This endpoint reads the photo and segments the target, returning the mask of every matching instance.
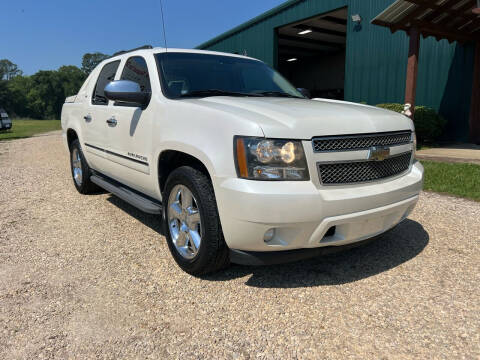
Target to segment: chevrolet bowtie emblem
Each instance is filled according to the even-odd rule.
[[[385,146],[374,146],[369,149],[368,158],[369,160],[378,161],[382,161],[386,159],[390,156],[390,148]]]

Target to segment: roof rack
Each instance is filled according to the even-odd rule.
[[[153,46],[151,45],[145,45],[143,46],[128,50],[125,50],[119,51],[115,53],[110,57],[112,57],[123,54],[131,52],[138,50],[147,49],[153,49]]]

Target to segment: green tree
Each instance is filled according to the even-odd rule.
[[[104,60],[110,56],[99,52],[94,52],[96,53],[87,53],[83,55],[82,62],[82,66],[81,70],[86,74],[90,74],[97,65]]]
[[[75,66],[63,66],[55,71],[39,71],[35,74],[31,76],[22,76],[20,71],[16,65],[7,60],[0,60],[0,105],[5,108],[11,116],[27,117],[39,119],[59,119],[61,114],[61,110],[66,97],[77,94],[87,76],[84,71]]]
[[[8,82],[5,80],[0,80],[0,107],[2,107],[9,111],[11,107],[9,105],[10,97],[9,93]]]
[[[17,76],[7,82],[6,81],[8,90],[7,94],[8,98],[5,102],[0,101],[1,103],[5,103],[5,107],[11,116],[28,117],[33,117],[30,113],[29,102],[28,104],[27,97],[29,91],[30,91],[32,84],[30,76]]]
[[[40,71],[30,77],[32,82],[31,87],[27,95],[27,102],[29,106],[29,110],[32,117],[42,119],[57,119],[60,117],[61,109],[65,99],[64,95],[64,91],[61,78],[58,71]]]
[[[18,68],[17,64],[12,63],[10,60],[6,59],[2,59],[1,61],[0,59],[0,80],[10,80],[15,77],[23,74],[23,72]]]
[[[82,70],[75,66],[69,65],[71,66],[63,66],[58,69],[58,73],[60,77],[62,84],[64,95],[64,97],[72,96],[77,94],[80,88],[84,82],[87,76]]]

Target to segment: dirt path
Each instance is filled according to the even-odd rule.
[[[223,272],[201,279],[192,277],[180,271],[169,254],[156,217],[143,214],[109,194],[82,196],[75,191],[69,173],[68,158],[59,134],[0,143],[0,359],[85,358],[279,359],[300,358],[457,358],[478,359],[480,355],[480,203],[432,194],[422,194],[419,205],[410,218],[375,243],[348,252],[294,264],[261,268],[234,266]]]

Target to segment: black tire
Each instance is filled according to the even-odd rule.
[[[84,194],[89,194],[99,192],[100,188],[90,180],[91,170],[88,165],[83,154],[80,143],[78,138],[71,143],[70,148],[70,160],[72,179],[75,187],[79,193]],[[79,154],[82,173],[82,178],[80,183],[75,180],[73,155],[76,150]]]
[[[213,187],[208,177],[203,173],[193,168],[186,166],[182,166],[173,171],[168,178],[165,187],[163,195],[164,213],[164,224],[165,234],[170,251],[177,264],[186,272],[193,275],[202,275],[214,272],[229,266],[229,250],[225,242],[218,213]],[[173,242],[168,222],[169,216],[168,200],[172,191],[177,185],[182,185],[188,188],[191,192],[196,201],[196,205],[200,213],[201,225],[201,242],[197,254],[191,259],[187,259],[178,252]]]

